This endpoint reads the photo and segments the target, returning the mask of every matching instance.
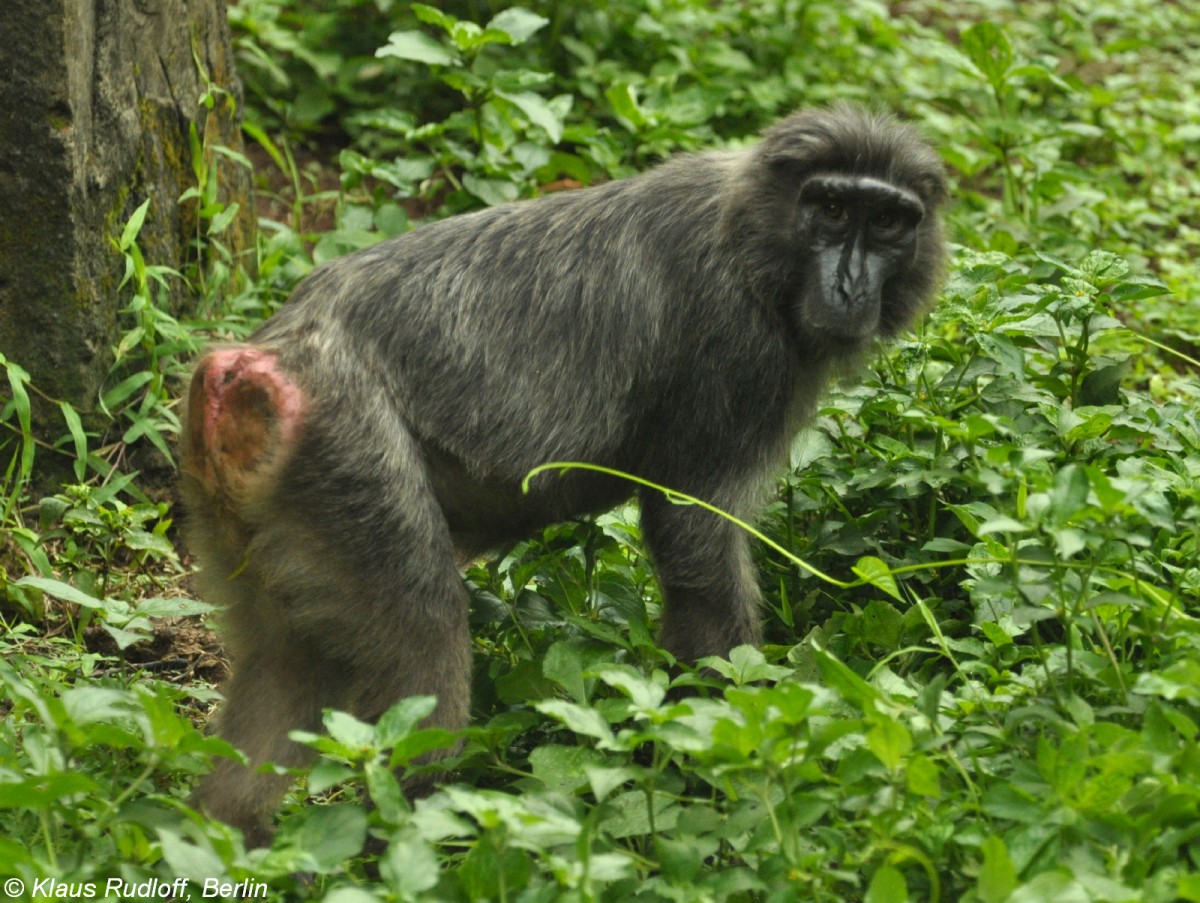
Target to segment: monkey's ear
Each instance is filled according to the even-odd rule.
[[[800,147],[792,146],[765,149],[761,157],[763,161],[772,171],[782,173],[799,172],[812,167],[813,158],[813,150],[811,146]]]
[[[916,178],[913,188],[929,208],[936,209],[946,202],[950,196],[944,170]]]
[[[755,150],[758,161],[773,169],[810,166],[814,156],[818,155],[827,143],[820,134],[807,126],[803,116],[798,115],[782,121],[767,131]]]

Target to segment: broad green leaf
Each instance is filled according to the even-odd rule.
[[[878,691],[831,654],[814,644],[814,656],[818,664],[823,682],[832,689],[836,690],[848,701],[854,704],[865,712],[874,712],[876,702],[882,697]]]
[[[1003,903],[1017,886],[1018,875],[1003,839],[993,835],[985,838],[981,846],[983,860],[976,886],[981,903]]]
[[[778,680],[791,674],[790,669],[770,664],[760,650],[750,645],[741,645],[730,651],[728,662],[718,656],[708,657],[701,660],[701,664],[712,669],[740,686],[762,680]]]
[[[345,861],[359,854],[366,839],[368,818],[363,806],[350,803],[334,803],[325,805],[305,807],[283,823],[276,844],[277,848],[288,848],[294,855],[295,870],[305,869],[319,874],[338,870]]]
[[[0,781],[0,809],[17,809],[29,812],[36,812],[68,797],[97,792],[101,787],[92,779],[82,774],[58,772],[54,774],[23,777],[17,780]]]
[[[419,900],[437,884],[441,871],[438,859],[432,846],[418,836],[392,840],[379,863],[380,873],[387,881],[390,890],[401,895],[402,899]]]
[[[362,721],[347,713],[339,711],[330,711],[325,714],[322,720],[325,727],[331,738],[342,745],[349,747],[368,747],[374,744],[375,732],[373,725]]]
[[[664,672],[656,671],[648,678],[632,667],[619,665],[603,665],[593,668],[589,671],[610,686],[620,691],[629,698],[634,707],[641,710],[655,710],[662,704],[666,696],[667,678]]]
[[[905,776],[908,789],[910,793],[935,799],[940,799],[942,795],[939,769],[932,759],[924,755],[917,754],[909,757],[905,763]]]
[[[496,95],[513,104],[534,124],[543,129],[553,143],[557,143],[561,140],[563,132],[563,121],[553,110],[547,101],[539,95],[529,92],[518,92],[512,93],[501,91],[496,91]]]
[[[903,874],[898,870],[890,866],[885,866],[876,870],[872,877],[870,884],[863,899],[864,903],[906,903],[909,899],[908,887]]]
[[[612,108],[613,113],[625,128],[631,132],[638,132],[646,126],[648,121],[639,104],[636,92],[633,86],[628,83],[619,83],[605,89],[605,97]]]
[[[575,733],[601,741],[601,746],[612,745],[614,739],[611,729],[600,713],[595,710],[561,700],[542,700],[534,704],[534,708],[560,722]]]
[[[375,55],[380,58],[395,57],[425,63],[429,65],[452,66],[459,65],[460,61],[456,53],[422,32],[416,31],[399,31],[391,33],[387,44],[377,50]]]
[[[34,576],[26,576],[15,582],[19,586],[31,586],[55,598],[88,608],[102,610],[106,608],[104,601],[59,580]]]
[[[519,192],[518,186],[509,180],[481,178],[472,174],[467,174],[463,176],[463,185],[469,192],[490,206],[497,206],[517,199]]]
[[[981,537],[994,533],[1024,533],[1030,530],[1028,526],[1010,517],[1004,516],[998,516],[980,524],[975,534]]]
[[[419,21],[436,26],[447,32],[459,23],[459,19],[430,5],[418,3],[411,3],[410,8]]]
[[[548,24],[550,20],[521,7],[512,7],[500,12],[488,22],[487,28],[503,31],[511,38],[513,44],[519,44],[525,41],[533,34]]]
[[[201,885],[207,880],[224,873],[223,865],[219,857],[208,847],[198,845],[165,826],[158,826],[156,832],[164,862],[170,867],[171,875],[188,879]]]
[[[896,771],[904,759],[912,749],[912,736],[905,726],[889,718],[880,718],[867,733],[867,744],[870,749],[890,771]]]
[[[902,601],[903,599],[895,579],[887,565],[883,560],[875,556],[863,556],[856,563],[852,569],[855,574],[865,582],[881,590],[896,599]]]
[[[391,706],[378,720],[375,727],[375,734],[379,745],[384,748],[393,746],[418,728],[422,720],[432,714],[436,707],[436,696],[415,696],[403,699]]]

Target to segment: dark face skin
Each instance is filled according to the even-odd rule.
[[[799,196],[798,244],[808,249],[799,309],[802,330],[807,334],[852,343],[875,336],[880,321],[886,286],[892,277],[913,263],[918,227],[924,216],[924,207],[918,197],[908,190],[864,176],[816,175],[804,183]]]

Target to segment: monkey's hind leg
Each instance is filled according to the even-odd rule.
[[[336,382],[321,386],[320,402],[281,368],[275,355],[258,348],[214,351],[199,366],[188,403],[185,490],[193,507],[193,540],[204,565],[202,588],[209,600],[226,604],[225,632],[234,667],[217,720],[219,733],[248,755],[249,765],[224,763],[202,782],[195,799],[213,815],[242,828],[251,846],[270,842],[269,817],[287,785],[287,778],[257,772],[265,761],[296,767],[310,759],[309,751],[287,738],[290,730],[319,731],[322,709],[334,706],[370,720],[404,695],[431,694],[440,700],[430,723],[455,728],[467,722],[470,658],[466,592],[453,561],[448,528],[433,496],[415,441],[380,397],[346,398]]]

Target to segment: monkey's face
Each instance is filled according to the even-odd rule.
[[[925,215],[925,207],[915,193],[881,180],[863,176],[827,174],[810,177],[801,187],[797,222],[799,247],[806,249],[801,265],[800,328],[805,336],[849,344],[866,342],[878,333],[888,300],[888,283],[914,263],[918,242],[918,230]]]

